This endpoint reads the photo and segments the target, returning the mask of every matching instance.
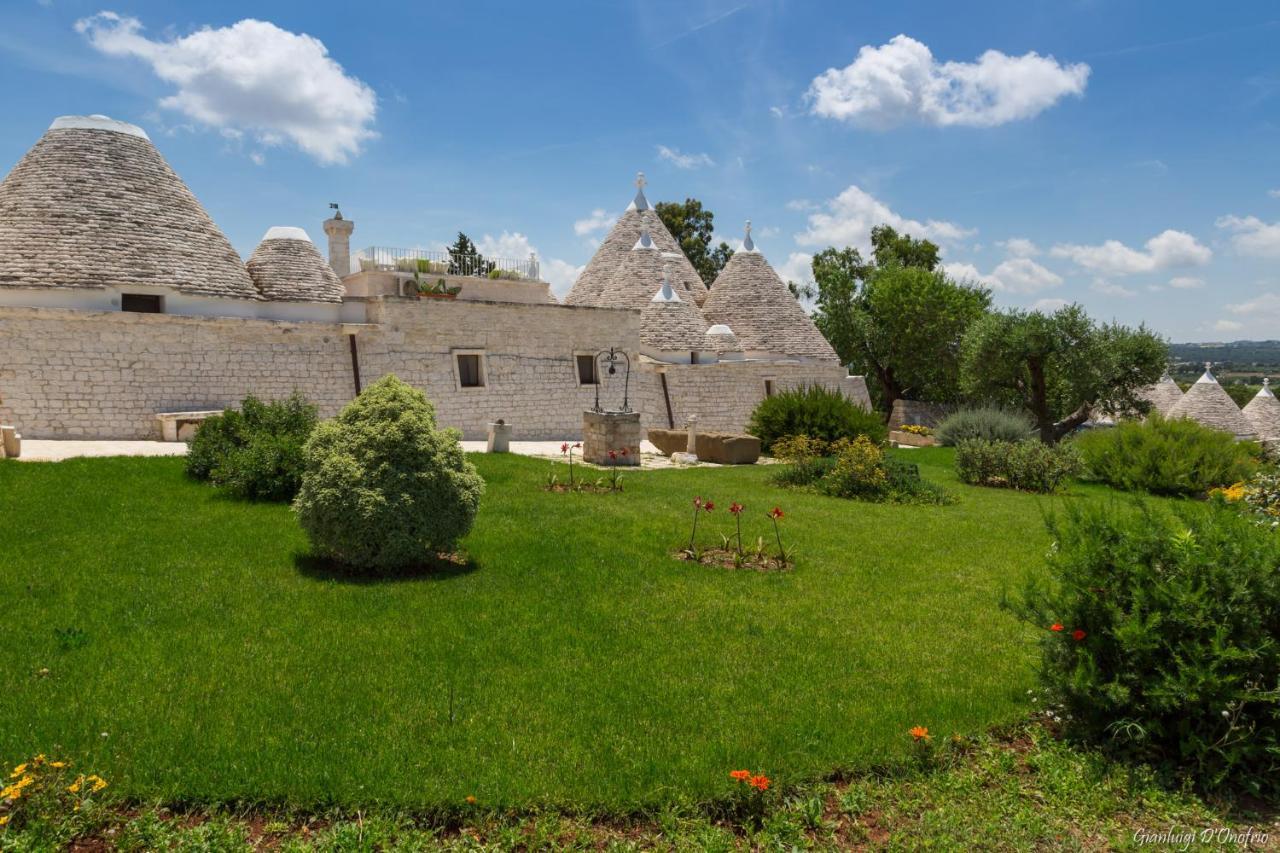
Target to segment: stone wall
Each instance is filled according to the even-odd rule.
[[[945,404],[903,399],[899,399],[894,401],[887,427],[891,430],[897,430],[907,424],[935,427],[951,413],[955,407]]]

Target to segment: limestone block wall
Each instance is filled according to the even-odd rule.
[[[770,384],[775,392],[807,384],[818,384],[841,390],[852,399],[869,409],[870,400],[864,378],[860,376],[848,377],[846,368],[837,364],[786,362],[725,361],[714,364],[695,365],[646,363],[642,366],[640,404],[645,426],[668,427],[667,406],[662,387],[661,374],[665,373],[675,429],[683,427],[689,415],[697,415],[699,430],[733,432],[743,432],[753,410],[765,396]]]
[[[575,354],[592,354],[615,345],[635,353],[639,338],[639,312],[553,304],[523,304],[453,300],[388,299],[370,305],[369,322],[378,324],[377,334],[360,336],[361,373],[366,384],[389,372],[424,390],[436,406],[439,423],[461,429],[467,438],[483,439],[489,422],[501,418],[513,426],[512,440],[558,439],[582,434],[582,413],[594,404],[595,386],[579,384]],[[485,384],[483,388],[464,388],[459,385],[456,360],[457,353],[480,353]],[[609,383],[602,388],[602,403],[614,405],[621,400],[621,384]]]
[[[26,438],[159,438],[156,412],[221,408],[251,393],[264,398],[280,398],[298,389],[318,405],[323,415],[331,415],[354,394],[347,341],[339,324],[275,322],[266,320],[0,307],[0,422],[15,424]]]

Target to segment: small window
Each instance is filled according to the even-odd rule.
[[[575,356],[579,382],[580,385],[594,385],[599,384],[596,361],[595,356],[588,354],[579,354]]]
[[[480,388],[485,386],[480,354],[457,354],[457,364],[459,384],[462,388]]]
[[[699,356],[697,351],[691,351],[690,356],[690,364],[694,365],[699,364]]]
[[[774,381],[771,379],[767,379],[764,381],[765,387],[765,396],[770,397],[774,396],[775,391],[774,386]]]
[[[159,295],[124,293],[121,298],[121,310],[125,312],[146,313],[163,313],[163,297]]]

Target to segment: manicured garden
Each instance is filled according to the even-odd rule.
[[[637,472],[614,494],[546,493],[547,462],[515,457],[472,456],[487,484],[478,520],[462,546],[467,560],[400,577],[358,578],[313,557],[291,511],[284,505],[240,501],[184,476],[181,459],[116,459],[0,465],[0,550],[6,557],[0,596],[7,604],[0,664],[9,686],[0,695],[0,757],[15,762],[38,752],[65,757],[111,781],[114,795],[175,803],[234,803],[356,807],[382,803],[425,811],[452,809],[471,796],[489,806],[622,810],[723,798],[729,769],[748,768],[783,787],[845,770],[909,761],[913,725],[943,736],[974,733],[1027,716],[1035,655],[1034,631],[998,608],[999,595],[1041,565],[1048,542],[1041,511],[1054,502],[1110,495],[1102,486],[1073,486],[1067,497],[1047,498],[957,484],[950,449],[910,451],[909,460],[960,498],[951,506],[895,505],[849,501],[773,485],[768,468]],[[699,494],[720,504],[699,529],[708,545],[733,532],[729,503],[745,504],[744,537],[771,535],[766,509],[783,507],[782,534],[798,554],[794,571],[765,573],[700,566],[672,557],[687,541],[691,500]]]

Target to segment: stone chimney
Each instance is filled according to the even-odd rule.
[[[340,280],[351,273],[350,246],[350,236],[354,229],[354,222],[344,219],[336,203],[331,203],[330,207],[335,211],[334,216],[324,221],[323,227],[328,239],[328,257],[330,265]]]

